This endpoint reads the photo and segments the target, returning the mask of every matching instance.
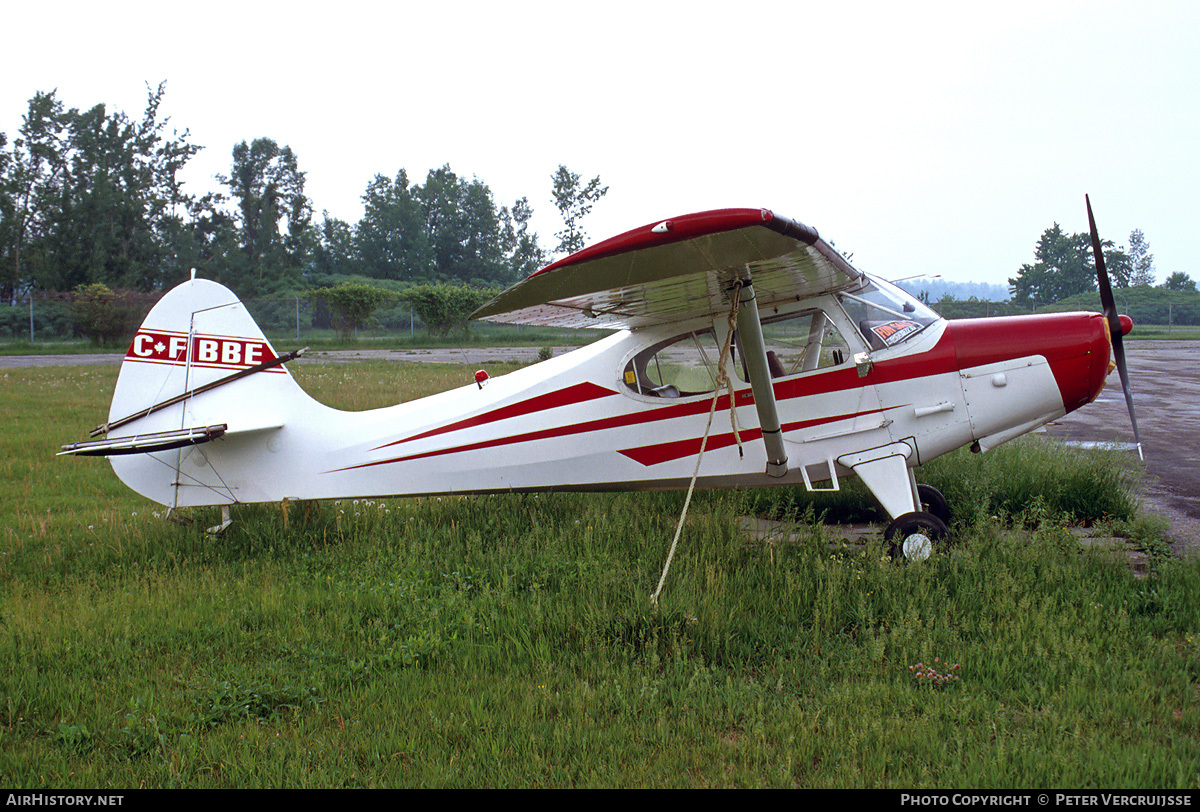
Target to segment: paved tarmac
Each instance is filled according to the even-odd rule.
[[[0,369],[9,368],[83,365],[119,364],[123,358],[123,354],[80,354],[78,355],[26,355],[0,356]]]
[[[1200,341],[1127,341],[1125,346],[1135,406],[1148,475],[1144,495],[1148,507],[1168,520],[1179,553],[1200,554]],[[1080,442],[1131,443],[1133,434],[1118,374],[1115,370],[1097,401],[1047,426],[1049,436]],[[474,365],[512,361],[525,363],[536,359],[539,349],[531,347],[494,347],[490,348],[312,351],[298,362],[318,361],[351,362],[358,360],[383,359],[412,362],[460,363]],[[120,363],[121,354],[92,354],[84,355],[0,356],[0,368],[41,366]],[[556,355],[566,352],[571,348],[555,348]]]
[[[1171,524],[1171,531],[1178,553],[1200,554],[1200,341],[1126,341],[1125,349],[1133,399],[1147,470],[1145,500],[1150,510],[1164,516]],[[1133,432],[1118,373],[1114,370],[1110,375],[1105,389],[1095,402],[1068,415],[1047,427],[1049,436],[1080,442],[1131,443]]]

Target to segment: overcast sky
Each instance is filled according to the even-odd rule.
[[[550,248],[560,223],[550,197],[550,177],[559,163],[610,188],[583,225],[593,241],[660,219],[715,207],[765,207],[815,227],[864,269],[891,278],[937,273],[950,280],[1004,284],[1031,256],[1040,233],[1057,220],[1068,231],[1086,231],[1085,193],[1090,193],[1102,236],[1126,245],[1130,229],[1142,228],[1156,259],[1159,280],[1178,269],[1200,279],[1193,236],[1200,213],[1200,3],[1179,1],[835,2],[682,3],[376,2],[301,3],[211,0],[202,4],[72,1],[7,8],[0,78],[0,130],[14,138],[30,96],[54,89],[69,108],[105,103],[136,118],[145,108],[146,83],[167,82],[162,112],[204,149],[187,174],[191,192],[216,190],[235,142],[268,136],[296,151],[315,209],[354,223],[361,215],[361,196],[372,176],[406,170],[414,182],[441,164],[488,183],[500,206],[528,196],[543,245]]]

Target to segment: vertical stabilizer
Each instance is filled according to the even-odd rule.
[[[277,431],[286,423],[289,404],[309,399],[292,378],[276,352],[238,298],[224,286],[208,280],[193,279],[174,288],[154,306],[132,340],[123,362],[105,429],[110,439],[217,426],[223,426],[223,437],[209,445],[192,445],[147,453],[131,453],[110,457],[115,471],[127,485],[146,496],[171,507],[199,504],[226,504],[239,501],[235,473],[215,463],[217,445],[240,433]]]

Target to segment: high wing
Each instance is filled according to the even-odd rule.
[[[594,245],[541,269],[507,290],[474,313],[472,318],[507,323],[578,328],[628,329],[729,312],[729,290],[737,280],[752,281],[760,307],[849,288],[861,281],[862,276],[810,227],[763,209],[723,209],[687,215],[643,226]]]

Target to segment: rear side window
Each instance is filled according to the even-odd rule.
[[[717,365],[721,353],[712,330],[689,333],[652,346],[637,355],[626,365],[623,377],[625,385],[632,390],[644,395],[667,398],[676,398],[712,392],[716,387]]]

